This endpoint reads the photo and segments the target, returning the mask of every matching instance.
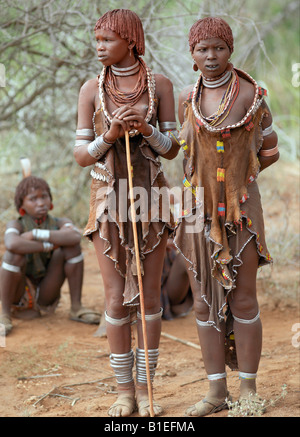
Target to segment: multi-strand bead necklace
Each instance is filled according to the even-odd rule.
[[[200,75],[195,88],[193,96],[193,109],[196,117],[201,116],[201,118],[205,119],[210,126],[218,126],[225,120],[229,113],[236,99],[239,92],[239,79],[237,74],[234,70],[232,71],[227,71],[220,77],[215,80],[209,80],[201,75]],[[227,83],[228,81],[228,85],[223,95],[218,108],[214,113],[209,116],[204,116],[201,112],[201,101],[203,90],[203,86],[210,88],[216,88],[221,86]],[[199,90],[199,95],[198,106],[196,103],[198,92]]]
[[[148,109],[145,119],[146,123],[150,121],[153,115],[154,107],[155,84],[152,72],[144,62],[142,59],[138,59],[137,62],[130,67],[124,68],[117,68],[113,66],[109,67],[104,67],[99,78],[99,92],[100,104],[101,106],[108,124],[111,124],[112,118],[106,107],[105,100],[105,92],[116,106],[119,107],[126,104],[133,106],[141,97],[144,92],[148,90],[148,96],[149,100]],[[129,76],[138,73],[138,76],[136,85],[132,91],[126,92],[120,91],[117,85],[116,76]],[[138,130],[133,130],[128,133],[132,136],[139,134]]]

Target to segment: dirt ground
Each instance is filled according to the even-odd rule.
[[[31,320],[13,319],[14,328],[0,349],[0,417],[108,417],[107,410],[115,399],[115,383],[109,363],[109,349],[107,339],[93,336],[98,326],[80,323],[69,320],[69,298],[67,284],[63,288],[60,303],[54,314]],[[263,417],[299,417],[300,374],[299,369],[299,335],[300,331],[299,308],[295,292],[284,298],[274,289],[274,284],[286,284],[289,278],[293,287],[296,267],[273,267],[269,276],[258,278],[258,291],[263,327],[263,347],[257,383],[259,395],[270,404]],[[163,418],[184,417],[185,409],[202,398],[206,393],[208,385],[198,342],[194,315],[192,311],[187,317],[163,322],[159,361],[154,384],[154,397],[164,408]],[[85,257],[85,272],[82,304],[103,312],[104,303],[102,282],[92,246],[84,241],[83,246]],[[229,389],[234,401],[238,396],[238,374],[227,369]],[[228,410],[217,413],[214,417],[228,417]],[[299,206],[292,197],[289,202],[299,211]],[[285,385],[286,397],[281,396]],[[164,334],[170,334],[176,338],[169,338]],[[183,340],[190,343],[185,344],[178,340]],[[276,219],[276,210],[272,213]]]
[[[68,319],[69,301],[67,286],[64,286],[61,301],[54,314],[31,320],[13,319],[14,329],[6,339],[6,345],[0,349],[0,417],[107,417],[107,409],[115,400],[115,383],[108,361],[109,350],[107,339],[93,336],[98,326],[78,323]],[[258,380],[259,395],[268,401],[275,400],[275,405],[268,408],[265,417],[292,417],[299,416],[299,341],[291,327],[299,321],[297,307],[292,303],[284,307],[279,306],[260,295],[261,316],[264,329],[264,340]],[[194,315],[192,311],[188,316],[170,321],[163,321],[159,363],[154,384],[154,398],[161,403],[165,410],[163,417],[183,417],[185,408],[205,395],[208,386],[200,350],[195,347],[198,343]],[[102,284],[94,256],[93,247],[85,250],[86,274],[83,302],[86,306],[95,307],[102,312],[103,304]],[[228,370],[228,385],[234,400],[238,397],[238,373]],[[283,385],[287,385],[285,398],[281,398]],[[226,417],[228,412],[224,411],[216,414],[217,417]],[[176,339],[184,340],[193,344],[187,345]],[[164,335],[169,334],[177,338],[170,338]]]

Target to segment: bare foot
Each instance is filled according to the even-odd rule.
[[[149,417],[151,416],[149,399],[148,395],[148,391],[146,387],[137,387],[136,390],[136,395],[138,411],[140,416],[143,417]],[[157,416],[163,413],[163,409],[160,405],[153,401],[153,410],[154,416]]]
[[[112,417],[127,417],[131,415],[136,409],[136,405],[134,392],[130,391],[123,391],[125,392],[119,394],[117,399],[115,403],[110,407],[108,411],[108,415]]]

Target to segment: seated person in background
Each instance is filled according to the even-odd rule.
[[[167,246],[164,262],[163,272],[161,280],[161,305],[163,309],[163,319],[170,320],[177,317],[183,317],[189,313],[193,306],[193,299],[187,270],[184,258],[177,250],[172,240],[169,238]]]
[[[31,175],[23,178],[15,190],[15,203],[19,216],[16,220],[10,221],[7,225],[4,237],[5,250],[0,271],[0,286],[2,310],[0,317],[0,324],[4,325],[6,335],[11,331],[12,327],[11,315],[21,318],[33,318],[41,315],[40,310],[54,311],[59,301],[61,288],[66,278],[69,286],[71,305],[70,318],[76,321],[99,324],[100,314],[81,306],[81,299],[83,276],[83,257],[80,244],[81,238],[80,232],[68,218],[55,218],[47,213],[53,208],[51,192],[46,180]]]

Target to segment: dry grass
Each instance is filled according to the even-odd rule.
[[[255,393],[249,393],[248,397],[244,398],[241,400],[234,402],[227,401],[229,409],[228,417],[258,417],[262,416],[269,407],[274,407],[280,399],[284,399],[287,394],[287,386],[283,384],[281,393],[274,399],[270,399],[269,401],[262,399]]]

